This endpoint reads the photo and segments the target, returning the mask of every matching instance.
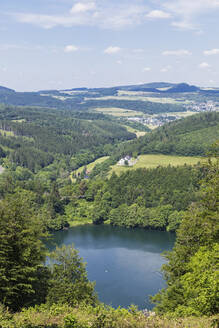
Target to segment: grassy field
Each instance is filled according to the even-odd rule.
[[[176,99],[168,97],[152,97],[147,94],[148,93],[145,94],[141,92],[136,92],[134,93],[130,93],[125,95],[124,93],[117,96],[107,96],[99,98],[85,98],[85,100],[93,99],[96,100],[120,100],[139,101],[148,101],[152,102],[161,103],[168,104],[166,103],[173,104],[190,103],[190,101],[179,101]]]
[[[159,97],[153,96],[153,93],[141,91],[127,91],[119,90],[117,98],[116,96],[106,97],[100,98],[105,100],[109,99],[113,99],[132,100],[137,100],[154,102],[168,104],[166,103],[173,104],[187,104],[191,102],[192,101],[179,99],[172,97],[174,98],[168,97]]]
[[[111,108],[96,108],[95,111],[101,112],[101,113],[110,115],[118,117],[123,117],[138,116],[143,116],[143,113],[141,112],[125,109],[113,107],[109,107]]]
[[[99,164],[103,162],[107,159],[109,158],[109,156],[105,156],[100,158],[99,158],[93,162],[92,162],[87,165],[86,166],[88,171],[92,171],[92,170],[96,164]],[[85,166],[83,166],[81,167],[76,170],[72,172],[71,177],[72,181],[74,182],[75,180],[72,176],[72,174],[76,173],[77,174],[82,172]]]
[[[0,130],[0,134],[4,136],[4,135],[8,137],[8,136],[11,137],[9,136],[14,136],[14,132],[12,131],[8,131],[1,129]]]
[[[83,220],[76,220],[68,221],[70,225],[70,227],[74,227],[83,225],[92,224],[93,224],[93,221],[89,219],[85,219]]]
[[[19,119],[17,120],[11,120],[14,122],[23,123],[21,122],[26,122],[26,119]]]
[[[129,126],[123,125],[127,130],[128,131],[132,133],[135,133],[138,139],[140,136],[144,136],[147,132],[143,131],[138,131],[138,130],[133,128]]]
[[[197,114],[200,112],[186,111],[184,112],[175,112],[163,113],[166,114],[176,116],[180,116],[181,118],[186,117]]]
[[[186,157],[180,156],[160,155],[140,155],[138,160],[136,164],[134,166],[130,167],[116,165],[112,166],[111,170],[109,174],[110,175],[114,172],[119,175],[120,174],[125,171],[140,168],[155,168],[158,166],[166,166],[170,165],[174,166],[178,166],[186,164],[190,165],[194,165],[201,161],[205,160],[204,159],[200,157]]]

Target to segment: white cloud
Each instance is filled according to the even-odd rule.
[[[130,0],[125,0],[121,3],[120,1],[116,3],[98,0],[94,2],[82,2],[82,1],[75,3],[69,11],[63,14],[54,15],[48,14],[22,13],[15,13],[11,15],[19,22],[33,24],[45,28],[52,28],[58,26],[70,27],[75,26],[96,26],[100,28],[114,29],[118,29],[129,26],[135,26],[145,22],[145,14],[148,10],[148,7],[136,1],[130,4]]]
[[[199,64],[199,67],[203,69],[208,68],[210,68],[211,67],[209,63],[205,62],[201,62],[203,63]]]
[[[68,45],[64,48],[64,52],[69,53],[78,51],[80,49],[76,46],[72,45]]]
[[[171,17],[171,14],[167,12],[160,10],[153,10],[149,12],[146,16],[147,18],[156,19],[167,19]]]
[[[199,27],[196,22],[197,17],[198,17],[205,14],[210,11],[219,9],[219,0],[192,0],[194,1],[188,0],[168,0],[160,2],[162,8],[170,13],[174,16],[176,20],[171,24],[181,29],[190,29],[199,30]]]
[[[94,2],[82,3],[84,2],[79,2],[75,4],[74,4],[70,11],[71,14],[83,13],[85,12],[94,10],[96,7],[95,3]]]
[[[218,55],[219,53],[219,49],[218,49],[214,48],[216,49],[206,50],[204,52],[203,51],[204,55]]]
[[[187,30],[196,30],[196,28],[191,22],[185,21],[175,21],[171,23],[171,25],[180,29]]]
[[[143,70],[143,72],[147,72],[151,70],[151,68],[149,67],[144,67]]]
[[[178,50],[167,50],[162,52],[162,55],[167,56],[171,55],[176,56],[187,56],[193,54],[189,51],[184,49],[180,49]]]
[[[110,46],[104,50],[104,53],[107,54],[116,54],[120,52],[121,50],[121,48],[116,46]]]
[[[39,26],[43,28],[49,29],[58,26],[62,26],[67,27],[84,25],[87,21],[85,18],[81,17],[81,15],[50,15],[26,13],[19,13],[14,15],[17,21],[23,23],[27,23]]]
[[[123,63],[121,60],[117,60],[116,63],[120,65]]]
[[[171,70],[172,66],[170,65],[163,67],[160,71],[164,73],[169,72],[167,71]]]

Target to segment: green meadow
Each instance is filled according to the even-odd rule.
[[[86,167],[88,171],[92,171],[92,169],[96,166],[94,165],[99,164],[103,162],[110,157],[108,156],[104,156],[100,158],[99,158],[96,160],[86,165]],[[75,172],[76,176],[77,174],[82,172],[83,171],[85,166],[82,166],[76,170],[72,172],[71,176],[72,181],[74,182],[75,180],[72,176]]]
[[[175,166],[180,166],[185,164],[190,165],[194,165],[204,160],[203,158],[199,157],[193,157],[177,156],[154,154],[150,154],[152,155],[140,155],[136,164],[130,167],[126,166],[121,166],[117,165],[117,164],[111,167],[110,175],[114,172],[119,175],[120,174],[125,171],[134,169],[143,168],[155,168],[158,166],[166,166],[170,165]]]
[[[118,117],[122,117],[139,116],[143,116],[143,113],[141,112],[125,109],[113,107],[109,107],[111,108],[95,108],[95,111],[101,112],[101,113],[110,115]]]
[[[123,125],[127,130],[128,131],[132,133],[135,133],[138,139],[140,136],[144,136],[147,132],[143,131],[140,131],[136,129],[129,126]]]

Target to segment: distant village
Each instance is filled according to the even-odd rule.
[[[161,126],[168,122],[176,120],[180,118],[180,116],[167,114],[160,114],[160,115],[145,117],[132,117],[128,118],[128,120],[137,122],[141,123],[145,125],[160,126]]]
[[[161,126],[169,122],[177,120],[183,117],[180,115],[173,114],[169,113],[165,113],[163,114],[156,115],[145,117],[129,117],[128,120],[141,123],[142,124],[157,127]],[[200,112],[219,111],[219,103],[217,103],[212,101],[208,101],[206,102],[199,103],[195,102],[191,102],[190,104],[185,105],[185,111],[189,111]]]
[[[207,101],[207,102],[198,103],[194,102],[190,102],[192,103],[186,106],[187,110],[190,110],[198,112],[211,111],[219,111],[219,103],[211,101]]]

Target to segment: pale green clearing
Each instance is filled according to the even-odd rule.
[[[190,111],[186,111],[184,112],[169,112],[163,113],[161,114],[166,114],[172,116],[178,116],[182,118],[187,117],[189,116],[198,114],[199,112]]]
[[[166,91],[172,88],[170,87],[166,87],[162,88],[156,88],[157,90],[162,91]]]
[[[140,131],[129,126],[123,125],[127,130],[128,132],[135,133],[138,139],[140,136],[143,136],[148,132],[144,131]]]
[[[109,158],[109,156],[104,156],[100,158],[99,158],[93,162],[92,162],[84,166],[82,166],[76,170],[72,172],[70,177],[71,177],[72,182],[75,182],[75,180],[72,175],[74,174],[78,175],[77,174],[82,172],[84,170],[85,166],[86,166],[87,170],[91,172],[93,168],[94,168],[96,164],[99,164],[103,162]]]
[[[149,97],[145,97],[144,99],[148,101],[153,102],[165,104],[188,104],[191,102],[187,100],[179,100],[171,98],[167,98],[163,97],[165,98]]]
[[[118,96],[110,96],[100,98],[103,100],[112,99],[131,100],[137,100],[154,102],[159,103],[168,104],[187,104],[191,103],[191,101],[183,99],[166,97],[152,97],[153,93],[149,92],[137,91],[119,91],[118,94]],[[164,88],[167,89],[169,88]]]
[[[206,159],[199,157],[189,157],[181,156],[161,155],[152,154],[150,155],[140,155],[136,164],[130,167],[126,166],[121,166],[117,165],[117,164],[111,167],[111,171],[109,173],[109,177],[114,172],[118,175],[128,170],[131,170],[141,168],[155,168],[159,166],[166,166],[170,165],[175,166],[181,166],[185,164],[190,165],[194,165],[198,163],[198,162],[202,162]]]
[[[9,131],[2,129],[0,129],[0,135],[10,137],[15,137],[15,133],[13,131]],[[34,141],[34,138],[32,137],[23,136],[21,137],[25,140],[31,141]],[[2,148],[6,150],[11,150],[7,147],[3,147],[2,145]],[[22,122],[24,121],[22,120],[21,120]]]
[[[215,87],[210,88],[212,87],[202,87],[201,90],[211,90],[216,91],[214,90],[219,90],[219,88]]]
[[[82,91],[78,90],[73,90],[75,91],[71,90],[71,91],[64,90],[62,91],[61,92],[61,93],[71,95],[76,95],[81,94],[88,93],[88,90],[82,90],[84,91],[80,90]]]
[[[1,129],[0,130],[0,134],[4,136],[4,135],[7,136],[14,136],[14,132],[12,131],[8,131]]]
[[[16,120],[16,119],[11,121],[15,122],[20,123],[26,122],[26,119],[20,119]]]
[[[145,125],[151,130],[153,130],[157,128],[158,126],[157,125],[147,124]]]
[[[167,104],[167,103],[171,104],[175,104],[190,103],[189,101],[180,101],[180,102],[177,100],[172,98],[162,97],[164,98],[154,97],[149,97],[148,94],[144,95],[141,92],[140,94],[136,95],[138,94],[133,95],[133,94],[128,95],[110,96],[106,96],[99,98],[85,98],[85,100],[90,100],[88,99],[97,100],[121,100],[136,101],[140,101],[162,103]]]
[[[95,108],[95,111],[100,112],[104,114],[106,114],[118,117],[131,117],[135,116],[142,117],[143,115],[143,113],[141,112],[125,109],[113,107],[109,107],[111,108]]]
[[[119,90],[118,93],[119,98],[121,96],[141,96],[151,94],[151,92],[137,91],[133,91]]]
[[[80,220],[71,220],[73,221],[69,220],[68,222],[71,228],[72,227],[80,226],[82,225],[93,224],[93,221],[90,219],[86,219],[84,218]]]
[[[147,132],[143,131],[137,131],[136,134],[137,138],[138,138],[145,135]]]

